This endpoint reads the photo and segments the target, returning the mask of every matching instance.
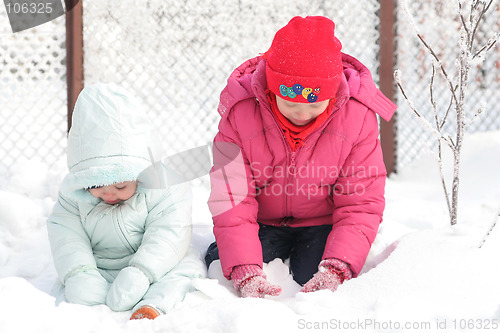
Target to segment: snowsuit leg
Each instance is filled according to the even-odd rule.
[[[133,312],[143,305],[151,305],[165,313],[169,312],[172,309],[178,304],[183,301],[187,294],[195,290],[191,280],[198,278],[206,278],[206,269],[201,259],[194,249],[190,248],[184,258],[170,271],[158,281],[152,284],[142,300],[133,308]]]

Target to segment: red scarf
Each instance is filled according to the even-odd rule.
[[[295,151],[304,144],[304,139],[317,128],[322,125],[331,114],[332,106],[336,100],[332,99],[324,111],[316,118],[304,126],[298,126],[289,121],[279,110],[276,100],[276,95],[268,90],[267,96],[271,106],[271,109],[280,126],[284,132],[285,136],[293,151]]]

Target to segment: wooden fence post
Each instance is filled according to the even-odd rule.
[[[84,85],[83,62],[83,14],[82,1],[76,0],[66,0],[66,4],[67,12],[65,16],[66,18],[66,47],[67,85],[68,126],[68,132],[71,127],[73,110],[76,100]]]
[[[379,14],[380,24],[380,46],[379,61],[380,59],[379,74],[380,80],[379,85],[382,92],[395,103],[395,88],[393,74],[395,68],[396,50],[395,28],[396,20],[396,0],[380,0],[380,10]],[[396,113],[390,122],[386,122],[382,120],[380,125],[381,137],[381,143],[383,151],[384,159],[388,174],[396,171],[396,151],[397,147],[396,136]]]

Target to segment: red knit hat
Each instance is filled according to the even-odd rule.
[[[334,22],[323,16],[310,16],[303,18],[298,16],[291,19],[288,24],[277,31],[270,48],[263,56],[267,60],[266,69],[268,88],[279,97],[292,102],[307,103],[318,102],[334,98],[340,83],[342,71],[341,50],[342,46],[340,42],[334,35]]]

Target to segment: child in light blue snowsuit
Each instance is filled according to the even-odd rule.
[[[150,150],[155,144],[151,135],[153,130],[139,102],[118,86],[111,84],[98,84],[85,88],[80,94],[75,107],[72,126],[68,138],[67,156],[69,171],[61,186],[58,200],[48,221],[48,233],[55,265],[59,277],[65,288],[65,295],[68,302],[89,305],[105,304],[115,311],[134,310],[131,319],[152,318],[167,312],[184,299],[185,295],[193,290],[192,279],[205,277],[205,268],[197,254],[190,248],[191,234],[191,191],[186,183],[160,189],[152,189],[141,182],[140,174],[152,164]]]

